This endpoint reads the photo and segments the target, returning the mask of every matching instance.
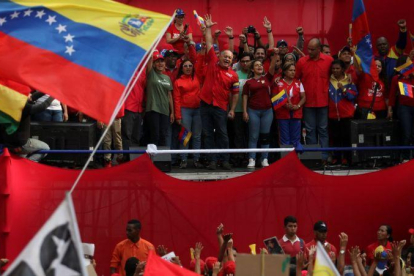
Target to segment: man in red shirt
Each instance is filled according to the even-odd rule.
[[[318,144],[319,140],[320,145],[324,148],[329,146],[328,129],[328,96],[330,72],[330,68],[333,58],[325,54],[321,53],[321,42],[316,37],[310,40],[308,47],[308,51],[309,55],[304,57],[299,60],[296,66],[296,77],[302,81],[306,95],[306,102],[303,111],[304,123],[306,131],[306,140],[307,144]],[[327,151],[322,154],[322,158],[325,164],[328,156]]]
[[[227,118],[233,119],[235,114],[235,109],[238,100],[239,84],[238,74],[231,69],[233,54],[230,50],[223,50],[217,57],[214,51],[213,44],[213,39],[211,33],[211,26],[218,24],[212,21],[211,16],[206,15],[205,21],[206,25],[206,31],[205,35],[207,55],[206,57],[207,69],[204,84],[200,94],[201,102],[200,104],[202,121],[202,127],[205,138],[204,145],[206,149],[229,149],[229,141],[227,131]],[[207,169],[214,170],[216,169],[217,156],[214,154],[208,154],[209,162]],[[222,163],[222,167],[227,170],[231,169],[229,162],[229,154],[221,154]],[[230,95],[231,99],[230,109],[227,114]]]
[[[314,227],[314,231],[315,239],[305,245],[306,251],[306,256],[308,256],[309,250],[311,246],[316,246],[318,241],[325,247],[331,259],[336,259],[337,254],[337,250],[335,246],[330,243],[326,241],[328,229],[326,223],[322,221],[319,221],[315,223]],[[345,252],[341,253],[342,254]]]
[[[282,239],[279,240],[279,244],[280,244],[282,248],[284,253],[291,256],[291,266],[290,270],[292,275],[296,270],[296,256],[300,251],[304,251],[305,244],[303,239],[301,239],[296,235],[297,231],[297,219],[292,216],[287,216],[284,220],[284,226],[285,234]]]
[[[140,221],[135,219],[128,221],[126,230],[127,238],[116,245],[112,255],[112,258],[110,264],[111,271],[111,275],[117,272],[122,276],[125,276],[125,272],[124,268],[127,260],[132,257],[136,257],[140,263],[147,261],[148,256],[150,251],[155,251],[154,246],[149,242],[145,240],[140,237],[141,225]]]

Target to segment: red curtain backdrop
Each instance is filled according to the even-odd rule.
[[[389,224],[393,227],[396,239],[409,239],[407,230],[414,226],[413,202],[412,197],[414,193],[413,179],[414,161],[374,173],[356,176],[328,176],[315,173],[303,166],[293,152],[269,167],[242,177],[222,181],[208,182],[193,182],[174,179],[157,170],[146,155],[128,163],[108,169],[90,170],[85,173],[73,195],[82,241],[96,244],[96,255],[98,275],[109,275],[109,261],[115,244],[125,238],[126,222],[133,217],[142,220],[142,237],[157,245],[162,244],[179,255],[185,265],[189,264],[189,248],[199,241],[204,244],[203,257],[218,255],[215,233],[218,223],[224,223],[226,232],[233,232],[237,249],[241,252],[249,252],[248,245],[254,243],[260,247],[264,239],[273,236],[281,237],[283,233],[283,218],[288,215],[297,216],[299,224],[298,235],[307,242],[313,238],[313,224],[318,220],[326,221],[329,229],[328,240],[338,246],[339,241],[338,234],[344,230],[350,237],[350,244],[364,246],[376,240],[376,231],[381,224]],[[64,192],[69,190],[79,171],[50,167],[6,154],[0,157],[1,224],[0,255],[13,260],[51,214],[64,197]]]
[[[336,54],[346,43],[348,35],[348,27],[351,22],[353,2],[352,0],[294,0],[288,1],[276,0],[232,0],[228,1],[214,0],[175,1],[163,0],[153,1],[131,0],[117,0],[120,2],[135,6],[168,14],[172,14],[176,8],[182,8],[187,14],[186,22],[191,24],[196,37],[200,37],[201,35],[193,15],[194,9],[202,16],[207,13],[212,13],[214,21],[219,22],[217,28],[223,30],[227,26],[233,26],[236,38],[235,43],[238,47],[238,36],[244,26],[254,25],[260,32],[265,42],[267,35],[262,24],[264,15],[268,17],[271,22],[276,41],[283,38],[288,41],[289,45],[295,44],[297,36],[295,30],[297,26],[303,26],[305,31],[305,38],[320,37],[324,42],[331,45],[332,53]],[[393,45],[398,38],[398,31],[397,20],[404,18],[408,21],[408,26],[414,34],[414,6],[411,0],[364,0],[369,22],[370,28],[374,41],[380,36],[386,36]],[[408,42],[408,50],[413,46]],[[222,31],[221,37],[225,36]]]

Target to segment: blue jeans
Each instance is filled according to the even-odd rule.
[[[46,156],[48,154],[31,154],[40,150],[48,150],[51,148],[45,142],[35,139],[29,138],[26,144],[22,146],[22,150],[21,155],[33,161],[38,162]]]
[[[329,146],[328,123],[328,107],[304,107],[303,110],[304,125],[306,130],[306,140],[307,144],[318,144],[318,140],[322,148],[326,148]],[[327,161],[328,156],[328,152],[322,152],[322,159]]]
[[[227,131],[227,111],[223,110],[219,107],[208,104],[201,100],[200,106],[200,110],[202,125],[202,131],[204,135],[204,147],[207,149],[229,149],[229,141]],[[216,161],[219,159],[229,162],[229,154],[219,154],[218,156],[215,154],[208,154],[207,156],[209,161]]]
[[[52,122],[50,121],[57,122],[63,122],[63,114],[62,110],[46,110],[34,115],[34,121],[45,122]]]
[[[403,146],[409,146],[413,140],[413,135],[414,113],[414,107],[410,106],[400,105],[398,107],[398,117],[400,121],[401,127],[401,131],[402,135],[401,138],[401,142]],[[410,156],[409,156],[410,151],[408,150],[404,150],[402,156],[403,154],[403,159],[409,160]]]
[[[301,128],[301,120],[299,119],[295,119],[291,118],[293,119],[278,119],[279,132],[280,138],[280,144],[283,145],[292,145],[296,147],[299,142],[300,142]]]
[[[271,108],[266,110],[256,110],[248,108],[249,122],[248,120],[249,133],[249,137],[248,148],[257,148],[257,144],[260,135],[261,141],[261,148],[269,148],[270,136],[270,130],[273,119],[273,112]],[[261,159],[268,159],[268,152],[264,153],[261,153]],[[249,158],[256,159],[256,153],[253,152],[249,153]]]
[[[200,108],[192,109],[194,108],[186,108],[182,107],[181,110],[182,119],[181,121],[182,125],[188,130],[192,132],[191,140],[193,149],[201,149],[201,137],[202,125],[201,121]],[[189,143],[184,147],[182,143],[180,143],[180,149],[189,149]],[[201,154],[197,153],[194,156],[194,161],[198,161]],[[186,161],[188,154],[181,154],[181,159]]]

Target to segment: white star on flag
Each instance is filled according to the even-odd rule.
[[[73,42],[73,38],[74,38],[76,37],[70,34],[69,34],[65,36],[64,35],[65,41],[66,42]]]
[[[69,46],[66,46],[66,50],[65,53],[69,54],[71,56],[74,51],[75,53],[75,48],[74,50],[73,45]]]
[[[59,24],[59,26],[55,29],[59,31],[59,35],[61,32],[66,32],[66,27],[68,26]]]
[[[12,14],[11,15],[11,19],[18,18],[19,14],[21,13],[16,11]]]
[[[37,11],[37,13],[35,17],[38,18],[42,19],[42,18],[46,13],[45,14],[44,10],[40,11]]]
[[[33,10],[30,9],[24,12],[24,17],[29,16],[30,16],[33,11]]]
[[[2,18],[0,18],[0,26],[1,26],[5,23],[7,22],[6,17]]]
[[[56,22],[56,16],[48,16],[48,19],[45,21],[49,23],[49,25],[51,25]]]

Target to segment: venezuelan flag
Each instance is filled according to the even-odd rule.
[[[369,29],[367,16],[364,5],[363,0],[354,0],[352,19],[352,37],[357,47],[356,53],[355,54],[359,64],[361,67],[363,72],[372,76],[375,81],[379,80],[378,74],[375,63],[372,47],[372,40],[371,35]]]
[[[83,112],[96,119],[108,123],[115,108],[133,73],[153,44],[169,24],[172,17],[128,6],[114,1],[105,0],[3,0],[0,3],[0,70],[2,78],[11,80],[24,84],[51,95],[66,104]]]
[[[403,75],[406,76],[411,75],[409,74],[414,73],[414,64],[408,58],[408,61],[404,64],[396,68],[395,70],[399,72]]]
[[[179,140],[182,145],[183,143],[183,146],[187,146],[188,143],[191,138],[192,134],[192,132],[187,130],[183,125],[179,134]]]
[[[272,106],[273,104],[273,109],[276,110],[284,105],[287,101],[288,100],[286,91],[284,89],[277,94],[271,98]]]
[[[193,10],[194,15],[196,20],[197,20],[197,24],[200,26],[201,25],[205,25],[205,22],[203,18],[197,14],[196,10]]]
[[[413,98],[413,86],[409,84],[401,82],[398,83],[401,95],[411,97],[409,98]]]
[[[21,120],[23,110],[27,102],[28,96],[30,92],[30,88],[19,84],[13,83],[9,81],[5,82],[0,80],[0,124],[4,124],[6,127],[6,131],[9,135],[16,131],[18,127]]]

